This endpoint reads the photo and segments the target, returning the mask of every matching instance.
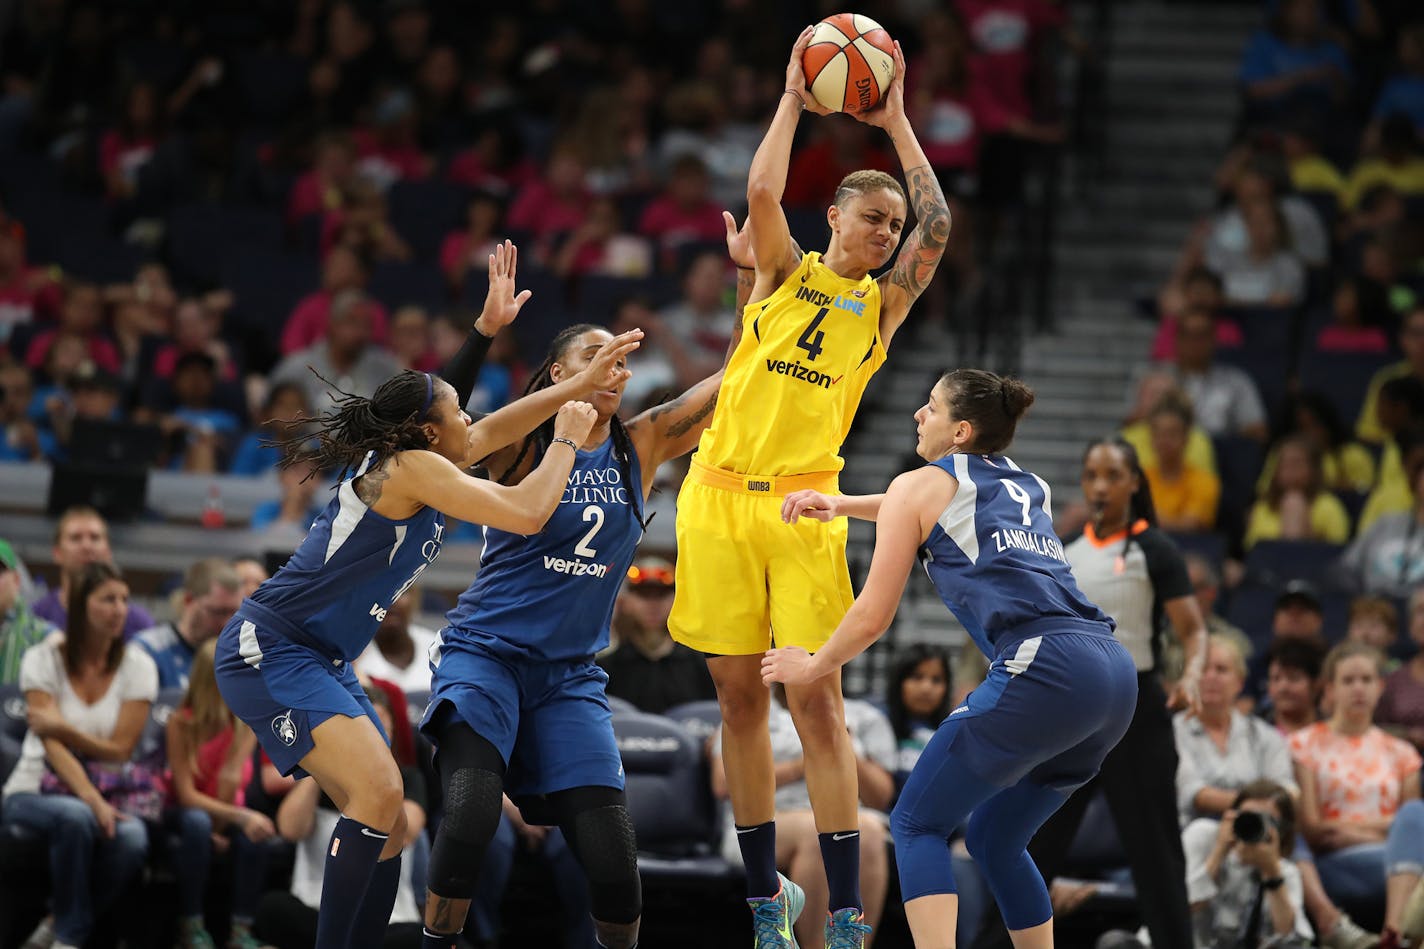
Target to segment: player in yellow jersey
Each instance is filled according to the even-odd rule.
[[[832,236],[825,253],[797,253],[781,206],[794,130],[803,109],[825,114],[806,88],[800,60],[811,35],[808,27],[791,51],[785,94],[750,168],[748,187],[750,242],[755,261],[754,282],[722,380],[713,425],[705,432],[678,500],[676,597],[669,625],[675,639],[707,654],[723,717],[722,753],[738,836],[746,867],[758,949],[796,946],[791,928],[803,902],[799,888],[775,872],[774,792],[785,766],[774,766],[768,728],[769,695],[761,676],[761,655],[772,645],[797,645],[813,652],[825,643],[853,601],[845,555],[846,521],[782,523],[781,497],[805,487],[835,494],[843,461],[838,454],[868,381],[886,358],[886,346],[929,281],[945,249],[951,221],[943,193],[903,111],[904,58],[896,47],[897,74],[881,106],[857,117],[888,132],[904,170],[916,223],[893,267],[877,280],[869,275],[891,260],[907,218],[905,192],[889,174],[859,171],[845,177],[826,216]],[[804,748],[804,772],[826,865],[830,913],[823,930],[828,948],[862,947],[867,933],[859,893],[857,766],[846,724],[838,674],[787,689],[787,700]],[[820,919],[800,927],[804,939],[820,939]]]

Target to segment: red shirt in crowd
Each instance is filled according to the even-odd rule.
[[[114,374],[119,374],[123,365],[117,348],[112,341],[102,336],[96,334],[87,337],[88,356],[97,367]],[[60,334],[60,329],[51,329],[37,335],[32,339],[26,355],[26,364],[32,369],[38,371],[43,370],[51,348]]]
[[[328,185],[317,171],[311,170],[297,178],[289,193],[287,207],[287,219],[289,225],[295,225],[307,216],[341,207],[341,194],[339,188]]]
[[[156,140],[150,136],[142,136],[129,140],[117,130],[110,130],[101,137],[99,152],[99,165],[105,179],[117,172],[131,184],[135,183],[139,169],[152,158],[156,145]]]
[[[679,244],[693,242],[712,242],[724,240],[725,227],[721,214],[721,207],[710,200],[706,200],[691,208],[683,208],[670,197],[664,196],[656,199],[646,207],[640,219],[638,229],[643,235],[658,241],[663,248],[675,247]]]
[[[916,124],[926,156],[933,168],[973,171],[978,167],[979,154],[984,136],[1002,131],[1024,115],[1005,107],[996,97],[983,78],[983,68],[977,56],[970,62],[968,80],[964,89],[958,92],[940,91],[932,93],[928,104],[918,107]],[[910,100],[918,104],[922,101],[918,95],[912,95]]]
[[[1032,110],[1028,92],[1029,78],[1032,67],[1032,43],[1036,33],[1061,26],[1065,19],[1064,10],[1047,0],[955,0],[955,4],[977,49],[983,56],[983,80],[998,102],[1015,114],[1028,115]]]
[[[589,196],[583,192],[570,198],[557,195],[545,181],[535,181],[522,190],[509,212],[508,224],[511,229],[528,231],[538,238],[576,229],[584,222],[589,202]]]
[[[1176,350],[1177,318],[1173,315],[1167,314],[1162,317],[1150,351],[1151,359],[1155,362],[1169,362],[1175,360]],[[1240,326],[1233,320],[1219,317],[1216,321],[1216,347],[1221,348],[1239,348],[1245,344],[1244,334]]]
[[[301,300],[293,310],[284,327],[280,343],[281,352],[286,355],[305,348],[324,338],[329,317],[332,294],[325,290],[317,290]],[[372,342],[383,345],[387,337],[387,314],[385,309],[377,300],[366,300],[371,317]]]
[[[851,163],[846,164],[837,160],[833,143],[827,140],[812,145],[792,156],[783,199],[786,206],[823,208],[829,206],[842,179],[853,171],[864,169],[884,171],[893,175],[899,172],[892,157],[882,149],[873,145],[866,145]]]
[[[409,180],[425,178],[428,168],[428,161],[425,155],[415,143],[384,143],[370,130],[357,129],[353,134],[360,164],[378,166],[379,177],[389,180]]]
[[[22,267],[11,280],[0,284],[0,340],[8,339],[16,326],[33,322],[39,317],[52,318],[57,315],[61,307],[63,296],[59,283],[48,275],[43,267]]]

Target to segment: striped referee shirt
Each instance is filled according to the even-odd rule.
[[[1065,545],[1065,553],[1079,587],[1085,595],[1116,622],[1116,636],[1129,651],[1139,672],[1152,672],[1156,664],[1155,641],[1163,622],[1165,601],[1192,594],[1192,588],[1183,559],[1170,539],[1161,531],[1142,520],[1131,526],[1131,544],[1126,530],[1099,539],[1091,524]]]

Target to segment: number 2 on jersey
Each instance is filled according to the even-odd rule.
[[[825,333],[818,328],[828,314],[828,308],[822,307],[815,316],[798,339],[796,346],[806,351],[808,361],[814,362],[823,350],[822,343]]]
[[[574,548],[575,555],[593,558],[597,556],[596,549],[589,546],[604,524],[604,513],[601,507],[594,505],[589,505],[584,510],[582,518],[585,522],[594,521],[593,525]]]
[[[1019,485],[1008,479],[1000,479],[1010,497],[1022,506],[1022,522],[1024,526],[1031,526],[1030,511],[1032,500],[1027,491]]]

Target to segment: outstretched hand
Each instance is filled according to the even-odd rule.
[[[638,349],[645,334],[643,330],[635,328],[616,336],[601,347],[580,374],[590,392],[616,389],[631,377],[631,373],[626,367],[626,360],[629,354]]]
[[[494,252],[489,255],[488,272],[488,290],[484,307],[476,323],[477,329],[486,335],[491,336],[514,320],[522,307],[532,297],[532,291],[526,289],[515,294],[515,285],[517,262],[517,247],[508,239],[496,246]]]
[[[878,104],[874,108],[852,115],[859,121],[877,127],[888,128],[905,120],[904,101],[904,89],[906,64],[900,44],[895,40],[893,61],[895,65],[895,74],[888,88]]]
[[[770,649],[764,655],[762,661],[762,677],[765,684],[769,685],[778,682],[790,685],[799,685],[808,683],[820,677],[815,671],[811,655],[801,647],[790,646]]]
[[[729,257],[736,266],[754,271],[756,263],[750,228],[750,215],[739,229],[731,212],[723,210],[722,215],[726,231],[726,241]]]
[[[787,68],[785,90],[798,96],[805,109],[819,115],[829,115],[832,110],[825,108],[811,93],[807,84],[802,63],[804,54],[810,43],[816,26],[812,25],[804,29],[794,45]]]
[[[805,517],[824,522],[829,522],[840,515],[838,497],[828,495],[809,489],[804,489],[789,493],[784,498],[781,512],[782,520],[789,524],[795,524],[799,518]]]

